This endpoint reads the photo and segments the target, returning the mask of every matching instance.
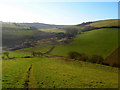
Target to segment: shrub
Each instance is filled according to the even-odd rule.
[[[2,55],[2,59],[5,59],[4,55],[3,57]]]
[[[33,56],[35,56],[35,52],[33,50],[32,55]]]
[[[104,62],[104,60],[102,56],[97,55],[93,55],[90,59],[90,62],[94,63],[103,64]]]
[[[69,53],[69,57],[76,60],[87,61],[88,60],[88,56],[85,54],[81,54],[77,52],[73,51],[72,51],[70,52]]]
[[[7,51],[3,53],[9,60],[9,51],[8,53]]]
[[[88,56],[85,54],[81,54],[80,58],[78,59],[82,61],[87,61],[88,60]]]
[[[69,51],[69,56],[71,59],[75,59],[76,60],[80,59],[81,54],[77,53],[79,52],[72,51],[70,53]]]

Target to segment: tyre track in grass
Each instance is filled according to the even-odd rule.
[[[35,84],[36,86],[35,81],[33,71],[33,65],[32,63],[28,69],[26,79],[24,84],[24,88],[36,88]]]

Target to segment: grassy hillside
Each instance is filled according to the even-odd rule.
[[[12,48],[17,46],[18,45],[22,44],[27,40],[33,40],[33,41],[49,38],[54,37],[57,35],[55,33],[45,32],[39,30],[34,28],[20,26],[15,24],[16,23],[7,23],[3,22],[2,25],[3,23],[2,28],[2,42],[3,40],[2,44],[3,42],[3,47],[8,46],[6,47]]]
[[[12,59],[3,60],[2,63],[2,84],[3,88],[117,88],[118,86],[118,72],[117,68],[95,64],[84,62],[68,60],[69,61],[65,61],[61,58],[51,58],[43,57],[25,58],[20,58],[21,57],[25,55],[24,51],[23,53],[11,52],[10,56],[11,58],[14,53],[14,56],[18,57],[18,53],[20,55],[19,58]],[[30,54],[25,54],[28,55]]]
[[[68,56],[68,53],[71,51],[76,51],[80,53],[84,53],[88,55],[89,56],[93,55],[94,54],[100,55],[104,57],[105,57],[118,47],[117,45],[118,43],[118,29],[110,28],[110,29],[108,28],[106,29],[99,29],[86,32],[85,32],[82,34],[75,36],[77,37],[73,39],[73,41],[68,44],[60,45],[56,46],[56,47],[52,52],[51,54],[54,55]]]
[[[29,27],[17,26],[13,23],[9,22],[2,22],[2,30],[22,30],[30,28]]]
[[[65,30],[63,29],[56,28],[52,28],[50,29],[40,29],[40,31],[49,32],[53,32],[57,33],[61,32],[65,32]]]
[[[105,27],[118,26],[118,20],[117,19],[114,19],[110,20],[102,20],[94,22],[86,26],[88,26],[101,27]]]
[[[28,48],[24,48],[24,49],[17,50],[17,52],[23,52],[23,51],[27,53],[29,53],[33,51],[40,52],[44,53],[48,51],[53,45],[36,45],[38,46]]]
[[[17,45],[21,44],[22,43],[26,40],[30,38],[31,36],[35,35],[35,32],[31,30],[29,31],[19,31],[21,30],[17,31],[13,31],[5,30],[2,32],[3,38],[2,37],[3,41],[3,46],[14,47]]]
[[[114,28],[105,28],[107,29],[103,28],[105,29],[98,29],[86,32],[83,33],[76,36],[70,43],[59,45],[55,45],[55,47],[51,53],[49,54],[54,55],[56,55],[68,57],[68,53],[72,51],[76,51],[77,52],[87,54],[85,55],[89,56],[89,58],[93,55],[98,55],[102,56],[105,60],[105,62],[112,66],[114,65],[112,64],[116,65],[113,63],[117,63],[118,64],[117,51],[114,52],[116,53],[112,53],[114,50],[118,48],[118,29]],[[31,52],[34,51],[39,52],[39,51],[43,53],[44,53],[50,49],[53,45],[37,45],[39,46],[23,49],[17,51]]]
[[[34,27],[38,29],[48,29],[53,28],[66,26],[64,25],[54,25],[50,24],[38,23],[17,23],[15,24],[20,26],[27,27]]]
[[[82,32],[76,36],[72,38],[70,42],[66,43],[59,44],[53,43],[52,44],[48,43],[47,45],[41,44],[42,45],[37,45],[34,47],[26,48],[14,51],[7,51],[9,52],[9,56],[8,58],[3,51],[2,59],[3,57],[2,64],[2,84],[3,88],[118,88],[118,72],[119,74],[118,68],[114,67],[110,67],[113,66],[110,64],[117,63],[118,55],[117,53],[120,48],[118,48],[118,29],[116,28],[102,28],[100,29],[90,30],[86,32]],[[3,45],[15,45],[27,39],[31,39],[31,37],[34,41],[37,39],[46,38],[50,39],[48,38],[55,36],[60,33],[54,34],[56,33],[48,33],[51,32],[61,32],[58,30],[62,30],[67,29],[68,31],[70,27],[74,29],[74,28],[85,30],[88,25],[94,27],[107,27],[116,26],[117,21],[115,20],[103,20],[105,21],[101,21],[93,22],[88,24],[75,26],[75,25],[64,27],[58,28],[56,31],[56,28],[52,29],[46,29],[49,31],[44,32],[37,30],[32,30],[27,27],[20,26],[15,24],[4,24],[3,37]],[[76,60],[68,58],[68,53],[72,51],[75,51],[79,53],[84,53],[88,56],[90,57],[93,55],[99,55],[105,58],[106,62],[108,62],[111,66],[107,66],[99,64],[87,62],[87,61]],[[50,54],[51,55],[45,55],[41,56],[36,52],[40,52],[44,53],[50,50],[52,46],[56,46]],[[32,55],[33,50],[38,55]],[[59,57],[61,56],[66,56],[64,57]],[[57,56],[52,56],[52,55],[56,55]]]

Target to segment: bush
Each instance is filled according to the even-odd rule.
[[[83,61],[87,61],[88,60],[88,56],[85,54],[81,54],[80,59],[79,60]]]
[[[9,51],[8,53],[7,51],[3,53],[9,60]]]
[[[33,50],[32,55],[33,56],[35,56],[35,52]]]
[[[75,59],[76,60],[80,59],[81,54],[77,53],[79,52],[72,51],[70,53],[69,51],[69,56],[71,59]]]
[[[77,52],[73,51],[71,52],[69,52],[69,57],[76,60],[87,61],[88,60],[88,56],[85,54],[81,54]]]
[[[90,59],[90,62],[99,64],[103,64],[104,62],[104,60],[102,56],[97,55],[93,55]]]
[[[4,55],[3,57],[2,55],[2,59],[5,59]]]

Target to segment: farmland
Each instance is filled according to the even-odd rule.
[[[100,20],[102,21],[98,21],[87,23],[83,23],[79,25],[73,25],[61,27],[55,27],[53,28],[49,26],[49,28],[38,28],[38,24],[33,23],[32,25],[36,26],[37,25],[37,28],[33,27],[27,27],[31,24],[20,24],[4,23],[3,28],[4,26],[3,35],[3,46],[11,47],[15,47],[17,44],[20,48],[22,43],[23,45],[25,40],[26,41],[35,41],[31,47],[22,48],[15,50],[5,50],[3,51],[2,58],[2,87],[5,88],[118,88],[118,72],[119,74],[118,67],[113,66],[114,62],[118,64],[117,59],[118,61],[117,53],[119,49],[118,42],[118,35],[117,20]],[[108,63],[110,65],[103,64],[93,63],[89,61],[93,55],[97,55],[104,58],[102,59]],[[71,59],[69,53],[71,52],[75,52],[79,54],[84,54],[88,57],[86,61],[81,60],[79,55],[79,59],[72,58]],[[49,53],[45,53],[49,51]],[[7,54],[4,53],[5,52],[7,52]],[[8,53],[9,57],[7,56]],[[48,43],[43,43],[46,42]]]
[[[67,56],[68,52],[72,51],[76,51],[82,53],[84,53],[90,56],[91,55],[95,54],[100,55],[104,57],[111,53],[113,51],[119,46],[117,46],[118,44],[118,38],[117,34],[118,36],[117,32],[118,34],[118,29],[117,29],[111,28],[113,29],[102,29],[90,31],[84,33],[76,36],[76,38],[74,38],[72,42],[68,44],[60,45],[56,46],[55,50],[52,51],[51,54],[55,55],[55,54],[63,56]]]
[[[25,55],[20,54],[22,55],[18,58],[12,59],[3,60],[2,65],[3,74],[2,78],[3,84],[3,88],[117,88],[118,86],[118,72],[117,68],[113,68],[113,67],[96,64],[94,64],[86,62],[69,60],[67,61],[66,59],[65,61],[61,58],[56,57],[52,58],[48,58],[43,56],[41,57],[26,58],[19,58],[21,57]],[[16,52],[12,52],[13,54],[17,56]],[[12,54],[10,54],[10,57],[12,57]],[[28,53],[27,55],[29,55]]]
[[[64,29],[54,28],[50,29],[40,29],[40,31],[49,32],[54,32],[56,33],[63,32],[64,34],[65,30]]]

